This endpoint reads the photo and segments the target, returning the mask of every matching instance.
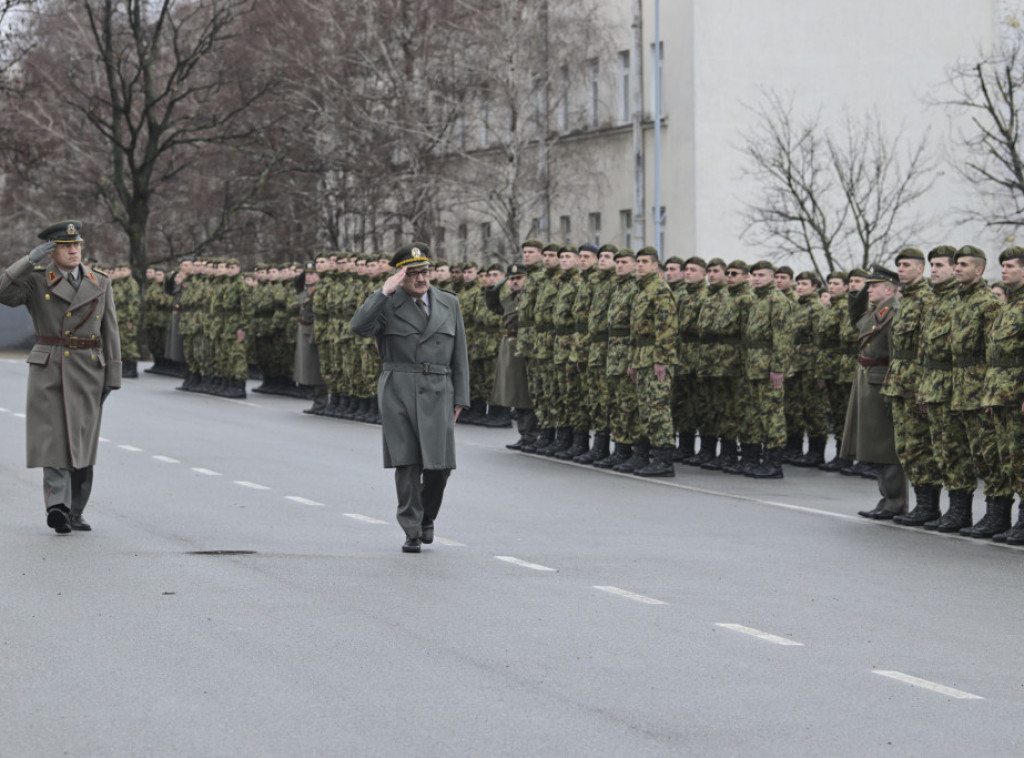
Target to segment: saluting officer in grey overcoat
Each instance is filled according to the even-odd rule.
[[[907,480],[896,451],[893,419],[881,391],[890,360],[890,334],[897,305],[898,274],[880,266],[874,266],[866,281],[866,286],[850,304],[850,315],[859,332],[858,366],[851,391],[840,453],[841,457],[877,464],[879,491],[882,497],[874,509],[858,512],[861,516],[878,520],[887,520],[907,511]]]
[[[35,326],[35,343],[27,360],[29,367],[26,413],[27,467],[44,469],[44,500],[48,525],[60,534],[91,529],[81,516],[90,496],[101,422],[102,402],[110,390],[121,387],[121,359],[119,335],[110,279],[82,263],[81,221],[65,221],[47,227],[38,236],[45,241],[0,274],[0,302],[9,306],[26,305]]]
[[[429,248],[421,242],[402,247],[390,260],[395,272],[384,283],[381,289],[371,293],[354,314],[350,326],[358,336],[375,337],[382,362],[377,391],[382,423],[384,466],[394,469],[398,500],[397,519],[407,536],[402,552],[420,553],[420,544],[433,542],[434,526],[450,471],[455,468],[455,423],[462,408],[470,406],[469,373],[465,330],[457,296],[429,285]]]

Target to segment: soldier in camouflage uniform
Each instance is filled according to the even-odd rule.
[[[518,448],[529,447],[535,450],[537,446],[545,446],[551,442],[553,434],[545,425],[547,421],[536,406],[536,400],[541,394],[541,378],[542,372],[537,366],[535,359],[535,348],[536,334],[534,320],[536,298],[545,276],[545,270],[541,263],[543,243],[535,239],[528,239],[521,244],[522,260],[527,272],[527,277],[522,289],[518,305],[518,328],[516,344],[517,354],[525,359],[529,392],[533,403],[532,413],[536,422],[531,428],[539,430],[532,440],[525,441]]]
[[[615,252],[616,276],[607,307],[607,349],[606,372],[608,378],[611,416],[611,437],[616,447],[608,456],[593,463],[596,468],[609,469],[625,464],[632,458],[633,446],[638,440],[641,434],[637,402],[636,387],[628,373],[630,354],[630,324],[632,303],[637,291],[637,281],[635,275],[636,262],[634,252],[626,247]]]
[[[249,288],[243,280],[237,260],[229,259],[218,264],[216,281],[213,290],[214,302],[211,317],[215,382],[212,387],[211,393],[230,398],[246,398],[245,386],[248,372],[247,347],[245,343],[249,305]]]
[[[707,262],[707,291],[697,317],[697,330],[699,343],[696,347],[696,380],[702,405],[698,412],[701,447],[696,454],[682,462],[688,465],[701,466],[715,459],[721,425],[720,411],[712,405],[712,388],[716,381],[708,356],[715,338],[712,325],[716,322],[719,312],[726,304],[727,290],[725,270],[726,262],[720,258],[713,258]]]
[[[1002,280],[1007,298],[1005,306],[1001,309],[991,329],[987,351],[988,364],[983,387],[982,404],[995,420],[1001,465],[1012,488],[1019,496],[1024,497],[1024,248],[1015,246],[1003,251],[999,259],[1002,266]],[[995,541],[1016,545],[1024,545],[1024,507],[1020,507],[1017,523],[1011,529],[995,534]]]
[[[122,378],[138,378],[137,363],[141,358],[138,342],[140,319],[140,287],[132,276],[130,267],[126,264],[117,264],[109,271],[121,342],[122,368]]]
[[[542,249],[542,272],[533,301],[533,356],[530,363],[531,393],[540,428],[540,432],[535,443],[523,446],[522,452],[537,453],[556,442],[556,428],[559,423],[554,368],[554,337],[553,310],[560,282],[559,252],[562,246],[550,243]],[[528,275],[528,287],[533,288],[532,277]]]
[[[578,356],[584,370],[585,378],[583,382],[584,402],[594,435],[591,449],[573,458],[576,463],[592,464],[609,456],[610,448],[612,402],[609,376],[607,372],[608,323],[608,307],[616,282],[615,254],[619,251],[614,245],[604,244],[598,249],[596,267],[590,277],[588,287],[580,290],[577,299],[577,327],[580,332]]]
[[[339,330],[337,347],[340,363],[340,401],[333,414],[339,418],[351,419],[358,407],[359,402],[357,397],[359,360],[356,335],[347,327],[362,301],[361,282],[357,275],[357,256],[351,253],[342,253],[338,260],[338,291],[336,320],[345,327]]]
[[[486,346],[487,338],[481,318],[485,316],[481,309],[483,298],[483,291],[478,280],[476,264],[467,262],[462,262],[452,267],[452,273],[463,317],[467,340],[467,352],[470,363],[470,388],[471,406],[460,413],[457,424],[477,424],[487,417],[487,401],[493,382],[493,365],[489,369],[487,365],[488,355]],[[495,316],[488,311],[487,317]]]
[[[816,341],[817,328],[826,312],[818,293],[820,282],[815,272],[803,271],[796,278],[796,297],[794,313],[794,349],[792,373],[785,381],[786,421],[788,436],[798,449],[802,449],[802,443],[805,432],[808,439],[808,453],[782,457],[785,462],[804,467],[815,467],[825,463],[824,453],[828,428],[828,398],[818,369],[823,357]]]
[[[794,271],[790,266],[783,265],[774,270],[773,279],[778,290],[792,303],[796,303],[798,296],[795,290]]]
[[[744,416],[744,423],[740,433],[741,457],[738,463],[721,467],[727,473],[739,473],[756,478],[782,478],[782,452],[786,442],[785,399],[784,378],[791,372],[794,352],[793,304],[775,285],[773,264],[763,260],[751,265],[750,272],[753,298],[746,317],[743,333],[745,351],[744,374],[748,387],[747,391],[748,403],[740,409]],[[762,445],[764,449],[764,463],[760,461]]]
[[[830,462],[819,464],[818,469],[825,471],[836,472],[854,463],[844,459],[839,455],[847,406],[849,401],[853,371],[849,363],[848,351],[856,346],[855,341],[849,349],[844,337],[851,328],[848,316],[848,303],[847,299],[848,275],[843,271],[833,271],[828,274],[827,281],[829,296],[829,305],[819,320],[815,333],[815,340],[820,356],[816,372],[817,378],[823,385],[826,398],[827,412],[832,420],[836,451],[836,456]]]
[[[637,290],[630,312],[630,350],[628,374],[635,384],[643,438],[634,446],[633,455],[624,467],[631,467],[634,474],[644,477],[673,477],[674,426],[672,416],[672,393],[678,354],[677,348],[678,334],[677,304],[669,287],[660,275],[657,250],[651,246],[639,250],[636,257]]]
[[[576,248],[564,245],[558,253],[560,271],[555,277],[558,282],[556,295],[552,308],[553,345],[552,350],[552,388],[551,397],[557,420],[555,441],[537,453],[549,456],[566,453],[573,448],[577,451],[572,455],[580,454],[589,447],[589,428],[582,428],[587,420],[582,411],[582,382],[576,363],[571,358],[576,339],[576,320],[573,309],[582,281],[579,265],[579,254]]]
[[[707,296],[706,272],[707,264],[703,259],[695,256],[685,261],[676,257],[666,260],[666,279],[676,299],[678,331],[677,360],[673,392],[673,424],[679,436],[678,446],[673,454],[673,461],[682,463],[694,457],[696,453],[695,445],[696,433],[703,426],[701,420],[706,412],[707,399],[703,384],[697,376],[700,352],[698,319]],[[674,266],[679,266],[679,279],[674,282],[675,276],[669,270]]]
[[[167,290],[165,269],[150,267],[146,271],[147,281],[144,293],[145,316],[144,320],[147,345],[155,364],[146,372],[173,375],[180,375],[164,356],[170,324],[173,297]]]
[[[478,273],[477,264],[469,263],[463,269],[464,287],[472,287],[472,296],[470,301],[479,341],[477,347],[480,356],[477,370],[483,378],[479,380],[486,391],[485,398],[491,397],[496,377],[498,356],[504,331],[502,315],[494,312],[488,307],[486,299],[486,289],[501,284],[504,279],[504,271],[499,264],[491,264],[486,271]],[[478,425],[493,428],[507,428],[512,425],[510,407],[488,402],[487,413],[474,423]],[[475,380],[471,363],[471,382]]]

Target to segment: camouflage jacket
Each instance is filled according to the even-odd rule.
[[[273,320],[275,305],[275,282],[267,281],[260,281],[250,294],[249,307],[249,321],[254,337],[266,337],[273,333]]]
[[[342,272],[338,282],[338,319],[343,326],[340,330],[339,339],[341,343],[355,342],[358,336],[347,327],[362,301],[361,297],[362,291],[360,278],[352,272]]]
[[[610,268],[597,271],[592,279],[587,328],[584,338],[588,342],[587,358],[588,367],[603,370],[606,366],[609,335],[608,326],[608,310],[611,297],[617,285],[616,269]]]
[[[147,328],[166,330],[170,325],[171,306],[173,298],[166,290],[164,283],[158,282],[154,280],[147,282],[144,298],[146,312],[145,321]]]
[[[1007,302],[1000,310],[992,325],[987,347],[987,366],[984,381],[981,403],[983,407],[1011,406],[1019,410],[1024,400],[1024,285],[1007,292]]]
[[[675,365],[678,359],[677,343],[678,337],[678,321],[675,297],[656,270],[637,280],[637,292],[634,297],[630,314],[630,343],[629,366],[639,369],[649,368],[655,365]]]
[[[921,366],[919,362],[920,337],[924,324],[924,315],[928,307],[934,299],[930,284],[925,278],[919,282],[902,289],[899,308],[892,325],[891,336],[891,361],[881,393],[886,396],[894,397],[915,398],[921,377]]]
[[[770,373],[787,374],[792,370],[794,354],[794,335],[793,316],[795,304],[780,291],[772,281],[765,285],[753,290],[753,300],[748,312],[744,327],[745,363],[745,376],[751,380],[768,379]]]
[[[708,297],[708,287],[704,279],[692,284],[685,283],[674,291],[677,307],[678,336],[677,363],[680,374],[693,374],[697,372],[700,356],[699,316]]]
[[[141,357],[138,346],[138,336],[141,316],[140,289],[138,284],[131,275],[118,280],[112,280],[112,294],[116,312],[121,346],[122,360],[139,360]]]
[[[553,359],[554,353],[554,325],[553,318],[555,305],[561,283],[561,270],[556,267],[545,269],[534,303],[533,323],[534,327],[534,334],[533,353],[535,358],[549,361]]]
[[[840,319],[840,329],[841,357],[839,361],[837,382],[846,383],[852,383],[860,366],[858,362],[859,346],[859,335],[855,320],[849,318],[849,310],[854,299],[858,293],[847,293],[845,301],[846,311]]]
[[[815,378],[829,381],[851,381],[853,374],[844,372],[844,347],[841,337],[845,325],[848,321],[848,312],[847,297],[845,293],[838,296],[832,297],[829,307],[822,310],[815,328],[815,344],[818,349],[818,359],[814,372]]]
[[[569,358],[571,362],[585,365],[588,360],[590,343],[588,334],[591,303],[599,272],[595,266],[580,272],[580,279],[572,309],[574,316],[574,326],[575,334]]]
[[[745,283],[732,287],[726,287],[721,306],[716,308],[712,319],[706,330],[702,330],[701,336],[704,365],[700,376],[721,377],[739,377],[744,375],[746,361],[744,341],[748,313],[753,302],[753,297],[749,285]]]
[[[951,411],[977,410],[982,408],[981,397],[986,371],[986,347],[993,324],[1003,305],[985,281],[979,281],[958,289],[950,333],[950,344],[953,361]]]
[[[952,356],[950,338],[953,311],[957,303],[957,292],[958,284],[955,279],[951,278],[933,288],[933,298],[929,303],[923,316],[923,325],[919,338],[919,362],[921,374],[917,389],[917,398],[920,403],[949,403],[952,395]]]
[[[793,347],[793,357],[791,369],[793,373],[816,372],[821,356],[821,350],[816,341],[817,326],[826,310],[816,292],[808,295],[800,296],[794,301],[790,301],[794,307],[792,315]]]
[[[217,336],[235,338],[238,329],[248,329],[247,320],[249,289],[241,275],[219,277],[216,290],[216,306],[214,313]]]
[[[610,296],[607,313],[607,354],[606,373],[610,376],[618,376],[626,373],[630,357],[630,327],[632,303],[638,289],[637,281],[633,273],[615,277],[615,285]]]
[[[573,309],[582,281],[580,269],[571,269],[560,273],[555,276],[559,281],[557,294],[554,302],[552,314],[552,322],[554,334],[553,345],[553,356],[555,364],[563,364],[573,360],[572,355],[577,336],[576,331],[576,321]]]
[[[697,353],[697,375],[703,377],[711,376],[708,360],[712,353],[711,343],[714,339],[713,324],[717,318],[719,311],[726,306],[727,290],[726,284],[724,282],[714,285],[709,285],[697,321],[697,329],[699,337],[699,343]]]
[[[529,358],[535,357],[535,331],[534,318],[537,295],[545,279],[545,269],[539,264],[532,264],[527,267],[528,274],[519,299],[519,313],[517,347],[517,354]]]
[[[314,316],[314,341],[319,345],[325,344],[329,340],[328,333],[331,328],[331,318],[337,307],[339,282],[334,271],[323,271],[319,276],[312,302],[312,308]]]

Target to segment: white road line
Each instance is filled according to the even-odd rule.
[[[251,482],[240,480],[235,480],[234,484],[244,487],[256,490],[269,490],[270,488],[266,486]]]
[[[129,445],[118,445],[118,448],[130,452],[142,452],[144,451],[140,448]]]
[[[737,624],[725,623],[717,623],[716,626],[728,629],[779,645],[788,646],[804,646],[803,643],[798,642]]]
[[[9,409],[0,407],[0,413],[10,413],[11,411]]]
[[[110,441],[109,439],[101,436],[97,440],[101,443],[109,443]]]
[[[652,605],[668,605],[663,601],[641,595],[613,586],[598,586],[596,585],[592,588],[639,602]]]
[[[983,697],[970,693],[896,671],[874,670],[872,673],[899,681],[914,686],[930,690],[956,699],[975,700],[985,699]]]
[[[543,571],[554,572],[556,569],[524,561],[514,557],[508,556],[495,556],[496,559],[518,566],[538,571]]]
[[[448,546],[457,547],[462,547],[466,546],[465,544],[452,540],[441,537],[436,537],[434,541],[441,544]]]
[[[257,408],[261,408],[264,406],[246,401],[230,399],[231,398],[218,398],[230,403],[251,407]]]
[[[181,462],[176,459],[169,457],[161,455],[153,455],[152,458],[157,461],[172,464],[176,464]]]
[[[13,413],[14,417],[24,419],[26,418],[26,414],[22,413]]]
[[[285,499],[301,504],[305,505],[314,506],[324,506],[324,504],[319,502],[298,496],[285,496]]]
[[[221,476],[220,472],[216,472],[205,468],[191,468],[192,471],[198,474],[209,476]]]
[[[344,516],[359,521],[370,524],[384,525],[388,522],[381,520],[360,514],[352,513],[345,513]]]

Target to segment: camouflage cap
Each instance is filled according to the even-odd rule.
[[[912,247],[905,247],[898,251],[895,257],[895,262],[905,259],[910,260],[916,260],[925,261],[925,254],[920,249]]]
[[[773,263],[767,260],[759,260],[750,266],[749,269],[751,272],[761,270],[770,270],[775,272],[776,270]],[[734,264],[730,264],[730,268],[737,268]],[[790,268],[790,275],[792,275],[792,271]]]
[[[956,253],[956,249],[950,245],[939,245],[931,250],[927,255],[928,261],[932,261],[935,258],[941,257],[953,259]]]
[[[974,258],[986,262],[987,258],[985,252],[975,246],[969,245],[965,245],[956,251],[954,255],[954,262],[958,261],[962,258]]]

